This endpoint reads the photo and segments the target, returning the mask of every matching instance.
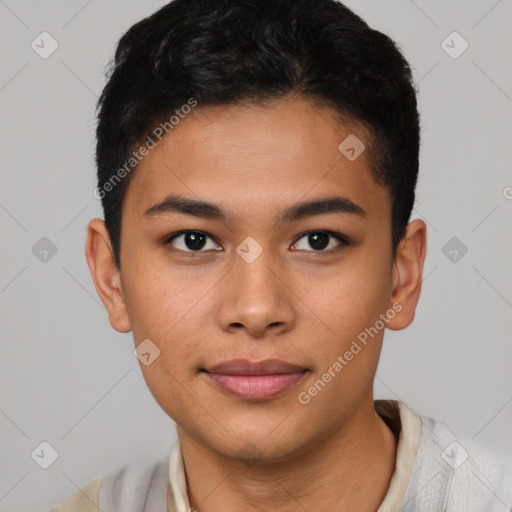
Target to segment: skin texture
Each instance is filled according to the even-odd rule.
[[[222,511],[376,510],[386,493],[395,463],[396,439],[373,409],[373,383],[385,329],[381,329],[308,404],[299,403],[298,394],[309,389],[343,355],[358,335],[399,302],[401,309],[385,327],[400,330],[411,324],[420,294],[426,247],[426,224],[420,220],[411,221],[394,262],[391,258],[391,205],[389,192],[372,181],[367,150],[351,162],[337,148],[350,133],[369,143],[363,128],[342,126],[331,109],[297,98],[264,107],[249,105],[196,108],[141,161],[129,187],[123,207],[120,273],[115,267],[108,234],[100,218],[89,222],[86,255],[98,294],[108,310],[112,327],[121,332],[132,331],[136,345],[149,338],[160,350],[160,355],[150,366],[140,365],[148,386],[160,406],[176,422],[186,470],[191,505],[200,512]],[[200,369],[235,358],[259,361],[275,357],[309,370],[296,387],[270,400],[257,402],[238,399],[217,389]],[[366,218],[347,213],[322,214],[282,223],[277,214],[296,203],[336,195],[347,197],[366,211]],[[205,219],[173,212],[144,216],[146,211],[172,193],[217,204],[231,216],[227,220]],[[332,237],[323,252],[314,249],[303,232],[328,230],[346,235],[351,240],[345,247]],[[188,248],[182,236],[166,244],[168,236],[183,229],[203,231],[210,236],[199,254]],[[256,260],[248,264],[235,250],[250,235],[263,250]]]

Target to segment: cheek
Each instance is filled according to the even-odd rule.
[[[193,277],[190,269],[186,270],[177,266],[152,264],[146,263],[144,271],[141,265],[134,265],[127,273],[124,285],[127,309],[131,324],[134,339],[137,344],[146,339],[151,340],[158,348],[160,354],[155,368],[141,366],[146,378],[159,386],[172,385],[172,375],[180,382],[184,382],[191,378],[197,369],[197,355],[201,350],[201,334],[211,333],[213,300],[216,280],[197,271]]]
[[[388,284],[390,277],[384,265],[359,255],[339,266],[324,279],[303,284],[307,304],[311,306],[312,311],[330,327],[331,334],[336,338],[346,340],[373,324],[386,309],[389,299],[389,289]]]
[[[146,274],[129,288],[127,303],[134,338],[137,344],[148,338],[155,345],[158,355],[150,365],[140,364],[141,371],[151,393],[159,405],[172,417],[178,416],[184,411],[196,406],[188,392],[190,383],[197,372],[197,367],[192,365],[195,355],[199,349],[196,329],[205,330],[196,317],[200,308],[194,306],[199,300],[198,294],[201,290],[194,291],[194,287],[186,287],[181,291],[177,292],[176,279],[168,280],[156,273]]]
[[[207,286],[190,279],[190,273],[184,272],[183,268],[172,266],[159,258],[146,258],[140,257],[138,261],[132,261],[130,266],[126,268],[123,280],[123,285],[127,309],[135,339],[151,337],[160,344],[165,345],[168,336],[172,336],[173,331],[179,328],[183,320],[193,312],[194,306],[207,291]]]
[[[148,388],[155,400],[166,413],[172,418],[181,422],[190,415],[195,415],[199,416],[203,411],[197,410],[200,404],[194,396],[195,394],[194,389],[190,385],[190,377],[184,373],[182,359],[187,357],[178,350],[171,354],[167,351],[162,351],[160,355],[151,365],[147,366],[141,364],[141,369],[143,376]]]
[[[314,306],[314,312],[329,327],[328,336],[323,345],[322,354],[317,354],[320,361],[317,370],[320,377],[330,370],[331,374],[325,375],[325,380],[333,379],[329,393],[344,392],[349,388],[356,394],[361,393],[370,386],[378,363],[385,323],[380,319],[380,314],[385,314],[389,299],[387,284],[389,277],[385,271],[385,266],[380,266],[373,258],[362,255],[357,260],[340,266],[335,275],[331,275],[322,286],[310,287],[308,302]],[[337,357],[342,357],[341,363]],[[334,367],[336,362],[340,363]]]

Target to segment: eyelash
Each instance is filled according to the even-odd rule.
[[[337,240],[340,244],[333,248],[326,250],[306,250],[309,252],[319,254],[330,254],[338,251],[350,244],[350,239],[346,236],[340,233],[328,230],[309,230],[298,235],[292,245],[294,245],[303,238],[308,235],[315,233],[319,233],[326,234]],[[215,238],[205,232],[198,230],[183,230],[172,234],[165,238],[164,245],[170,245],[173,240],[179,236],[191,233],[197,233],[205,236],[209,238],[219,245]],[[174,248],[176,250],[188,254],[199,254],[207,251],[199,250],[200,251],[185,250]]]

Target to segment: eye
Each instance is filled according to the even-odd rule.
[[[349,244],[348,238],[342,234],[329,231],[309,231],[309,232],[302,234],[300,238],[293,244],[293,247],[299,245],[298,250],[309,250],[306,245],[312,247],[314,252],[329,252],[341,249],[341,248]],[[300,245],[302,239],[306,239],[306,242],[302,244],[302,248]],[[339,243],[332,243],[333,239]]]
[[[200,231],[181,231],[183,232],[176,233],[168,237],[165,241],[165,245],[169,244],[179,250],[186,252],[206,252],[201,250],[206,248],[206,250],[210,249],[217,250],[222,250],[213,240],[209,235]],[[210,241],[210,247],[207,246]]]

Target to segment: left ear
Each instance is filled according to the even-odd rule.
[[[392,278],[392,293],[388,307],[397,311],[396,315],[386,323],[386,327],[393,330],[402,330],[411,324],[415,315],[415,311],[420,295],[423,277],[423,268],[426,255],[426,223],[418,218],[408,223],[406,237],[400,242],[394,264]]]

